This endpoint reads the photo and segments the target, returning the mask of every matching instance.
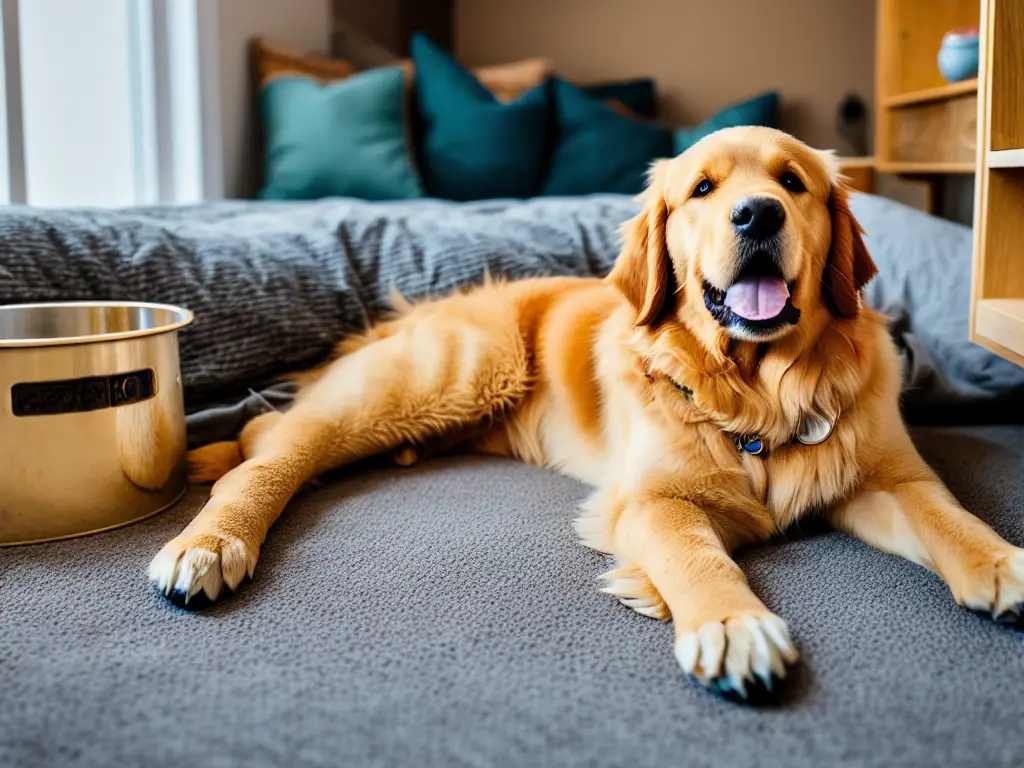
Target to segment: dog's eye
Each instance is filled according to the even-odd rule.
[[[705,197],[713,191],[714,185],[711,181],[705,178],[700,181],[694,189],[691,196],[694,197]]]
[[[799,176],[795,173],[791,171],[784,172],[780,178],[780,182],[784,188],[794,193],[800,193],[806,191],[806,188]]]

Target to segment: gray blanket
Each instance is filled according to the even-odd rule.
[[[437,201],[370,204],[346,199],[309,203],[227,202],[190,207],[106,211],[7,209],[0,212],[0,303],[86,299],[150,300],[178,304],[194,310],[197,320],[182,336],[182,366],[188,400],[194,402],[232,393],[323,357],[344,334],[361,329],[387,309],[391,286],[412,299],[443,292],[481,279],[484,272],[508,276],[603,274],[609,267],[618,248],[616,228],[634,208],[629,198],[607,197],[593,199],[459,205]]]
[[[485,272],[515,278],[539,275],[604,275],[610,268],[619,250],[618,226],[638,209],[628,196],[600,196],[459,204],[432,200],[396,203],[331,200],[311,203],[223,202],[190,207],[103,211],[9,208],[0,213],[0,303],[86,299],[137,299],[181,304],[196,312],[196,323],[182,335],[182,361],[187,399],[192,412],[225,401],[247,409],[266,407],[258,397],[242,402],[249,388],[262,388],[273,376],[316,362],[345,334],[364,327],[387,309],[391,287],[413,300],[481,280]],[[971,230],[877,197],[859,195],[853,209],[869,233],[869,246],[882,272],[867,292],[869,302],[895,317],[894,331],[907,360],[906,411],[918,422],[1005,420],[1007,399],[1019,402],[1024,391],[1024,372],[967,341]]]

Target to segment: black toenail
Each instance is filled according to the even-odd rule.
[[[168,593],[160,591],[169,601],[178,607],[189,611],[206,609],[212,605],[215,601],[208,598],[206,594],[201,590],[187,598],[183,591],[175,589]],[[217,601],[222,601],[234,594],[238,587],[250,581],[251,577],[247,573],[235,591],[223,584]]]
[[[185,592],[175,589],[169,593],[165,593],[165,597],[171,602],[178,607],[187,610],[201,610],[210,606],[213,602],[202,591],[187,597]]]
[[[1020,614],[1011,609],[1004,612],[994,617],[994,620],[1001,625],[1012,626],[1018,624],[1021,620]]]
[[[712,680],[707,687],[714,694],[730,702],[757,706],[772,703],[778,699],[777,690],[782,687],[779,679],[773,677],[771,683],[767,684],[758,677],[753,681],[747,681],[744,695],[734,687],[728,677],[720,677]]]

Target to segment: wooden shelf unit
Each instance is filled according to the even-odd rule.
[[[965,81],[898,94],[887,97],[883,102],[883,106],[889,108],[908,106],[934,101],[939,101],[966,94],[975,94],[977,90],[977,79],[971,79]]]
[[[1024,365],[1024,299],[982,299],[977,302],[975,313],[975,327],[978,338],[984,346],[1019,364]]]
[[[977,125],[977,79],[947,84],[938,69],[937,59],[943,38],[947,31],[979,25],[979,0],[878,0],[876,46],[876,96],[877,104],[875,146],[878,170],[883,172],[934,177],[949,173],[973,173],[976,157]]]
[[[898,162],[878,163],[877,168],[880,172],[887,173],[912,175],[974,174],[976,169],[974,161],[962,162]]]
[[[1024,149],[1005,149],[1003,150],[990,150],[987,155],[987,168],[1024,168]]]
[[[874,156],[863,156],[861,157],[838,157],[839,171],[844,176],[849,187],[855,190],[872,194],[875,190],[876,163]]]
[[[971,340],[1020,365],[1024,365],[1024,4],[1018,0],[982,0],[977,163],[979,177],[975,197],[974,244],[970,334]]]

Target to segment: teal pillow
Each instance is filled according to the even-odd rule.
[[[261,198],[278,200],[309,199],[337,196],[374,200],[407,199],[423,196],[423,190],[412,164],[403,116],[405,95],[403,69],[388,67],[357,74],[345,79],[324,84],[312,78],[287,76],[272,80],[261,88],[260,98],[266,147],[264,186],[260,193]]]
[[[431,196],[462,201],[501,197],[524,198],[535,195],[541,183],[545,165],[549,125],[550,102],[548,82],[540,85],[509,104],[500,103],[474,76],[421,33],[411,38],[420,126],[418,160],[427,193]]]
[[[680,154],[702,138],[720,129],[739,126],[761,126],[778,128],[780,115],[781,100],[778,92],[767,92],[743,102],[727,107],[696,127],[676,130],[674,136],[675,154]]]
[[[657,114],[657,97],[655,81],[651,78],[639,78],[630,80],[609,82],[580,87],[586,94],[601,101],[615,100],[623,104],[637,115],[647,118],[654,118]]]
[[[548,172],[541,191],[542,195],[576,195],[596,193],[638,194],[644,188],[648,169],[653,160],[672,155],[674,137],[669,129],[640,122],[622,115],[576,86],[560,78],[554,79],[555,126],[553,143]]]

